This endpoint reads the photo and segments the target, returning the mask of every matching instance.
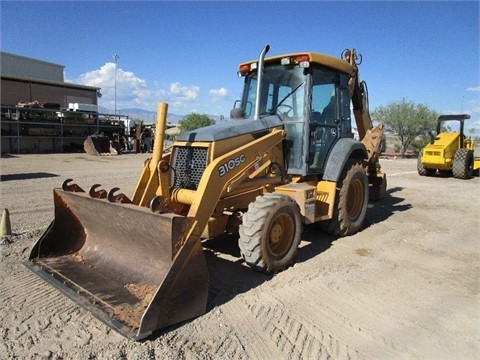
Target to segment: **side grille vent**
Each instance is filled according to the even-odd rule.
[[[182,188],[184,189],[197,190],[200,180],[207,165],[207,154],[208,148],[198,147],[176,147],[174,151],[173,165],[174,171],[172,171],[172,183],[174,188]]]

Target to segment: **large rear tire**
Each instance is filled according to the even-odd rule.
[[[247,264],[257,271],[268,273],[277,272],[287,267],[293,260],[299,245],[302,231],[302,227],[299,208],[293,199],[286,195],[273,193],[267,193],[256,198],[256,200],[249,205],[248,210],[243,216],[242,223],[239,230],[239,245],[242,256]]]
[[[359,162],[350,159],[343,170],[342,177],[337,185],[337,188],[332,219],[320,223],[321,228],[326,232],[334,235],[343,236],[351,235],[359,231],[365,221],[369,196],[368,180],[363,167]]]
[[[473,175],[473,151],[465,148],[461,148],[455,153],[453,162],[452,173],[455,178],[462,179],[470,179]]]

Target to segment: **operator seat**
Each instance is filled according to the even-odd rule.
[[[321,122],[325,124],[333,125],[335,118],[335,109],[336,99],[333,95],[330,99],[329,103],[327,105],[323,110],[321,114],[320,121]]]
[[[311,116],[311,122],[314,123],[319,123],[321,121],[321,117],[322,113],[318,111],[312,111]]]

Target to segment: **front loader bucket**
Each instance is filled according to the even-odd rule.
[[[108,325],[127,337],[138,340],[147,337],[155,330],[190,319],[205,313],[208,293],[208,272],[200,240],[185,242],[186,234],[190,229],[192,221],[185,217],[172,214],[155,214],[148,209],[131,204],[112,203],[105,199],[92,199],[85,193],[66,191],[54,188],[55,219],[33,248],[26,266]]]

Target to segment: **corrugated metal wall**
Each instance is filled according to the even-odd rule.
[[[37,101],[40,103],[54,103],[58,104],[63,108],[68,108],[68,103],[98,104],[97,92],[97,88],[93,87],[79,86],[69,83],[43,83],[40,81],[28,81],[12,78],[2,76],[0,90],[2,105],[16,105],[20,102],[26,102]]]
[[[6,74],[51,81],[64,82],[64,66],[35,59],[33,59],[17,55],[4,52],[0,52],[1,73]]]

